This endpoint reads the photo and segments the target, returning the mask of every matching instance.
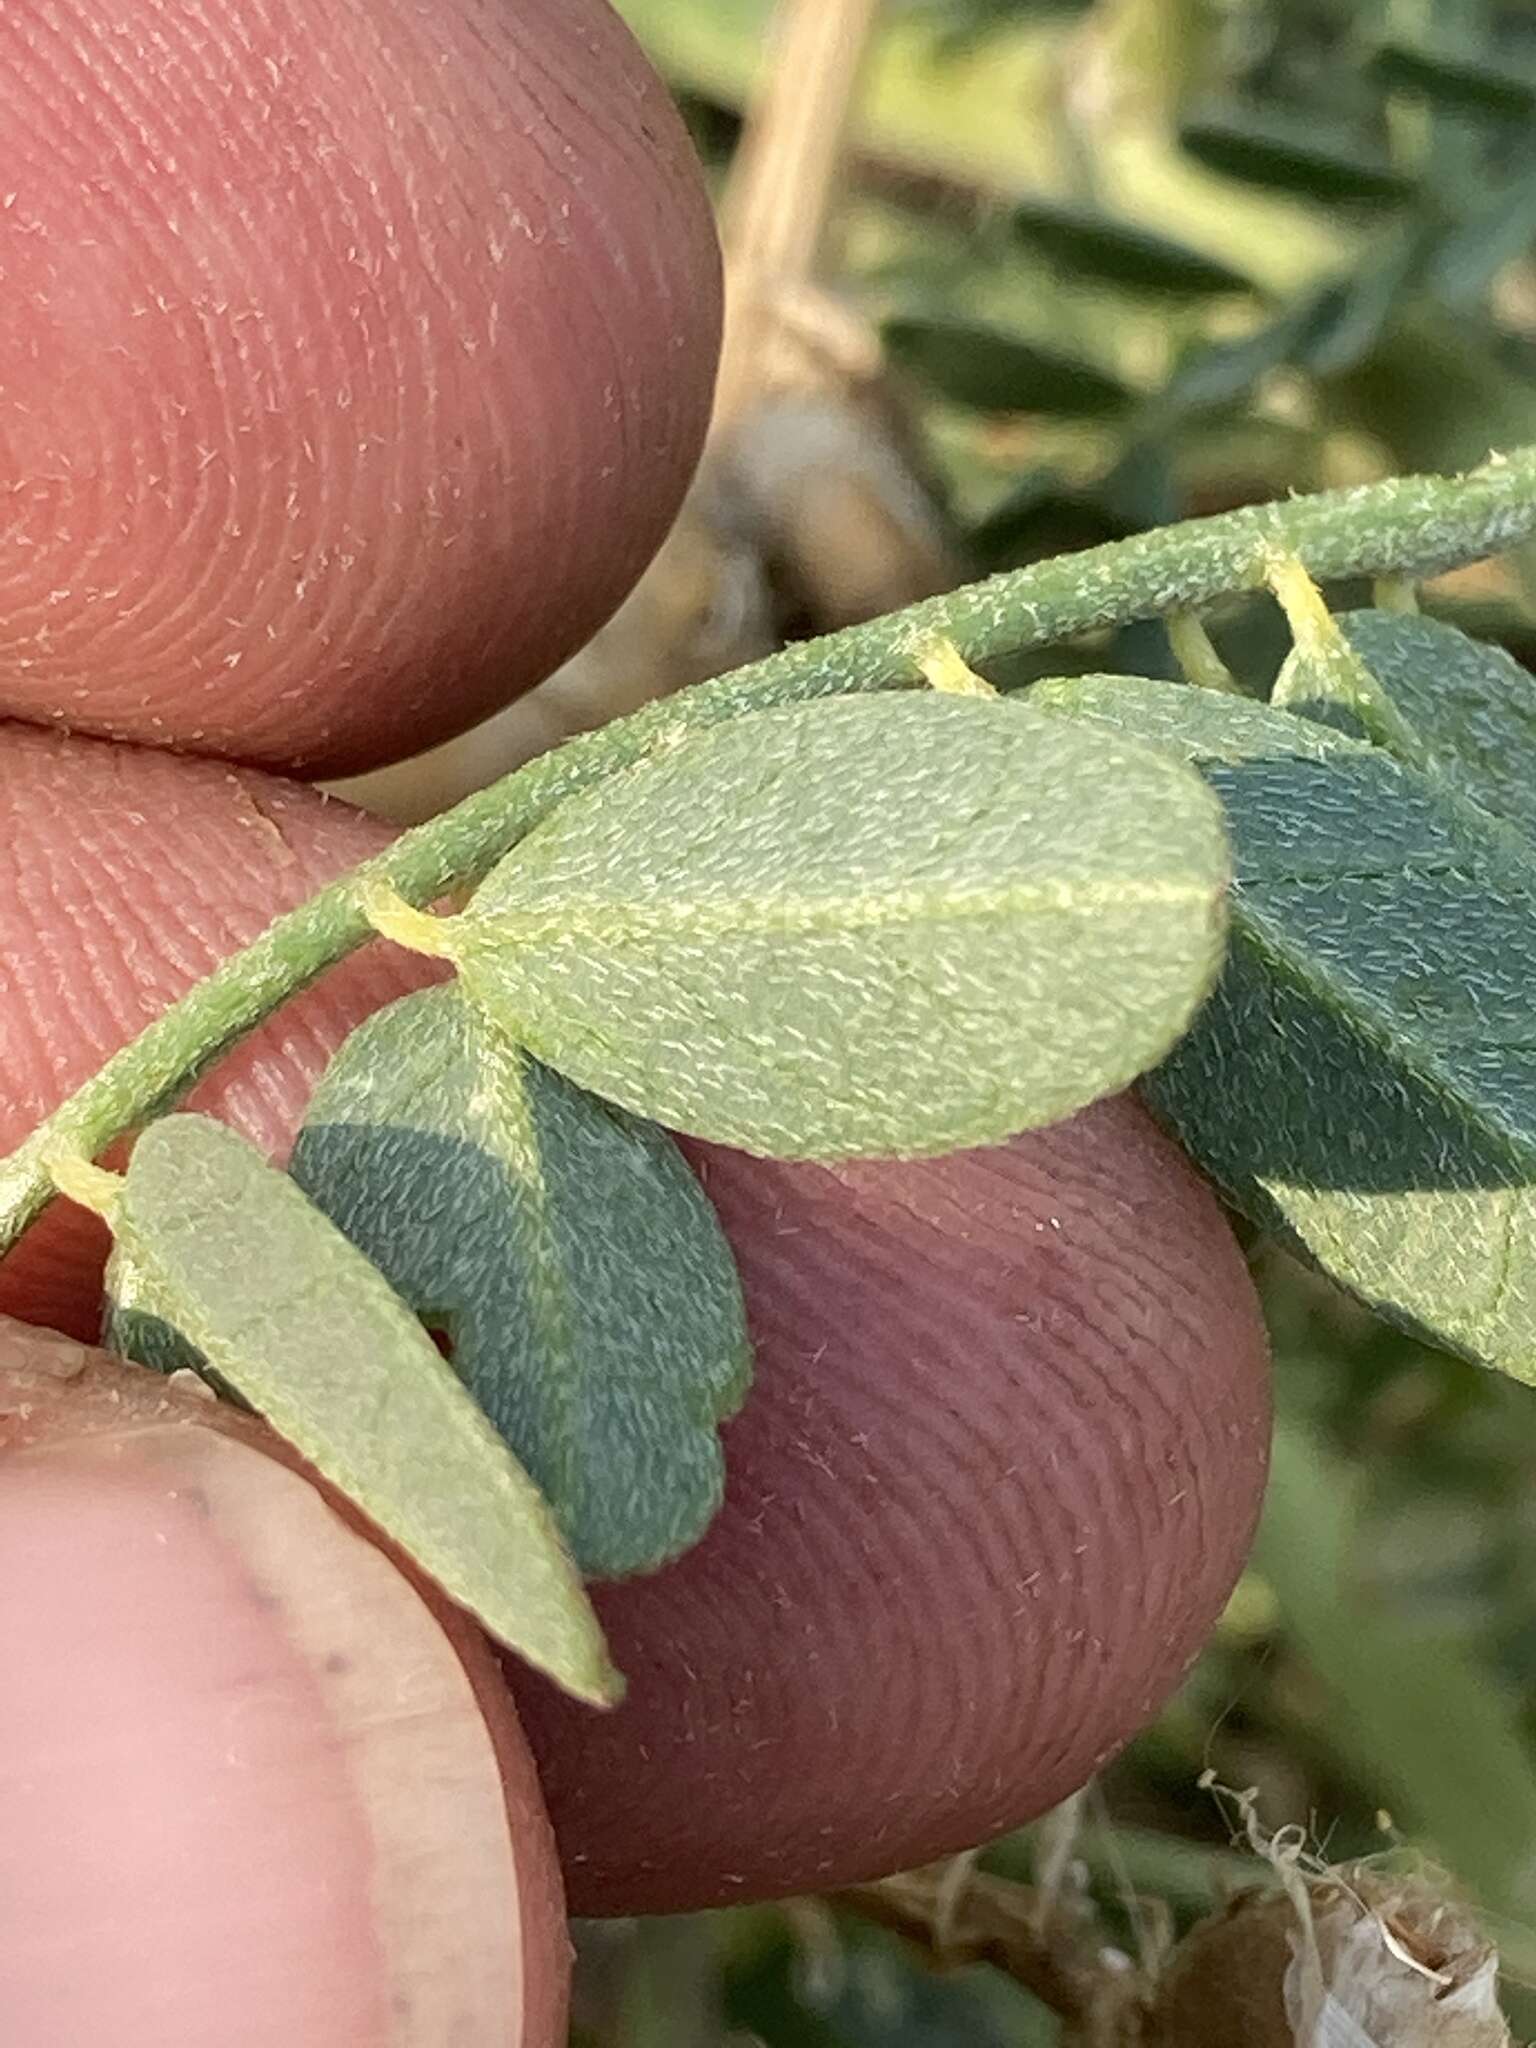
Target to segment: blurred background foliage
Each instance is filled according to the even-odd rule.
[[[987,571],[1231,505],[1418,468],[1457,468],[1536,433],[1536,9],[1466,0],[891,0],[880,21],[852,125],[827,281],[884,340],[892,404],[964,572]],[[1518,2032],[1536,2031],[1536,1707],[1536,1395],[1391,1332],[1270,1245],[1252,1246],[1276,1345],[1280,1422],[1270,1507],[1258,1550],[1209,1649],[1178,1697],[1071,1817],[991,1848],[983,1868],[1023,1881],[1065,1868],[1134,1961],[1265,1867],[1233,1845],[1233,1810],[1201,1782],[1254,1789],[1265,1827],[1299,1824],[1330,1861],[1406,1843],[1433,1856],[1475,1902],[1504,1953],[1508,2005]],[[589,2048],[1030,2048],[1059,2039],[1057,2021],[1002,1968],[933,1969],[923,1949],[845,1906],[809,1901],[672,1922],[581,1929],[577,2039]],[[770,0],[619,0],[680,99],[713,176],[724,178],[769,47]],[[1442,580],[1425,606],[1499,640],[1536,666],[1536,560],[1520,556]],[[1284,647],[1277,615],[1255,601],[1208,622],[1237,673],[1261,692]],[[1138,628],[1046,662],[1175,674],[1161,628]],[[1041,658],[995,680],[1027,682]]]

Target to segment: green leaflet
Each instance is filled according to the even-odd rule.
[[[1398,205],[1414,196],[1414,182],[1379,155],[1361,146],[1353,133],[1332,132],[1315,114],[1308,119],[1281,115],[1254,101],[1213,108],[1183,121],[1178,132],[1181,144],[1200,164],[1223,175],[1290,194],[1316,204]]]
[[[835,700],[746,716],[694,736],[562,806],[499,866],[447,932],[466,994],[546,1063],[597,1093],[669,1125],[766,1155],[822,1158],[936,1153],[992,1142],[1061,1117],[1145,1071],[1181,1034],[1216,975],[1223,942],[1227,855],[1219,813],[1196,777],[1143,746],[1110,744],[1006,701],[912,693]]]
[[[986,411],[1098,416],[1115,415],[1129,409],[1133,395],[1119,379],[1089,361],[1031,341],[996,325],[946,316],[927,318],[906,316],[888,321],[882,333],[893,358],[942,397],[964,407]]]
[[[1536,908],[1536,862],[1519,859],[1512,836],[1384,754],[1278,712],[1172,686],[1091,679],[1087,687],[1061,681],[1034,693],[1043,708],[1108,722],[1168,742],[1178,695],[1189,707],[1190,728],[1173,742],[1202,768],[1226,808],[1236,854],[1232,942],[1221,983],[1190,1033],[1145,1084],[1148,1098],[1198,1160],[1255,1220],[1288,1229],[1327,1270],[1388,1315],[1520,1378],[1536,1381]]]
[[[1274,758],[1326,759],[1368,752],[1367,744],[1294,716],[1280,714],[1264,704],[1177,683],[1130,676],[1098,674],[1044,680],[1028,691],[1028,704],[1039,711],[1061,713],[1112,729],[1123,736],[1144,739],[1194,764]]]
[[[1366,610],[1342,616],[1338,622],[1352,650],[1366,665],[1413,735],[1418,763],[1488,811],[1536,837],[1536,679],[1504,650],[1478,641],[1454,627],[1426,617]],[[1275,694],[1279,701],[1283,689],[1297,711],[1351,729],[1335,707],[1318,703],[1299,687],[1295,655],[1287,661]]]
[[[1038,199],[1015,203],[1010,217],[1013,233],[1023,244],[1056,261],[1075,277],[1096,279],[1125,290],[1175,298],[1253,292],[1253,280],[1218,259],[1130,222],[1084,208]]]
[[[200,1116],[178,1115],[150,1125],[135,1147],[112,1220],[117,1242],[108,1284],[120,1307],[118,1334],[142,1333],[156,1321],[172,1328],[147,1344],[146,1363],[181,1364],[200,1357],[218,1380],[238,1390],[313,1466],[494,1635],[581,1699],[608,1703],[622,1692],[586,1595],[542,1497],[388,1283],[287,1177],[227,1128]]]
[[[611,1576],[654,1568],[700,1536],[722,1499],[723,1463],[716,1425],[739,1406],[750,1376],[750,1350],[733,1256],[704,1191],[666,1133],[597,1101],[535,1061],[451,987],[409,997],[381,1011],[350,1036],[316,1091],[290,1167],[293,1176],[415,1309],[451,1335],[454,1367],[550,1500],[578,1563],[590,1575]]]
[[[1453,48],[1437,48],[1388,39],[1374,54],[1368,67],[1388,89],[1414,95],[1447,112],[1489,117],[1502,121],[1527,118],[1536,112],[1536,76],[1516,71],[1508,61]]]

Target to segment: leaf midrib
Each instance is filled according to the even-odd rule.
[[[939,891],[912,886],[849,895],[688,897],[643,904],[632,899],[566,898],[527,911],[497,907],[474,919],[475,939],[526,944],[547,940],[637,938],[681,932],[708,937],[829,933],[901,925],[995,918],[1018,912],[1087,915],[1107,910],[1208,905],[1221,897],[1225,878],[1216,876],[1172,880],[1130,875],[1105,882],[983,884]]]
[[[1320,967],[1312,953],[1286,940],[1283,929],[1264,920],[1249,901],[1234,897],[1233,924],[1271,965],[1286,970],[1293,984],[1331,1012],[1337,1013],[1339,993],[1347,988],[1352,996],[1346,1014],[1351,1027],[1360,1030],[1370,1043],[1424,1086],[1427,1093],[1467,1121],[1475,1120],[1505,1152],[1509,1163],[1527,1176],[1536,1170],[1536,1138],[1509,1127],[1502,1116],[1469,1090],[1446,1068],[1430,1041],[1409,1039],[1395,1024],[1391,1012],[1369,995]],[[1494,1050],[1523,1048],[1485,1040]]]

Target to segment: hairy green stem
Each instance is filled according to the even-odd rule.
[[[771,706],[915,682],[937,643],[947,642],[971,664],[1102,628],[1198,608],[1228,594],[1262,586],[1277,550],[1298,557],[1315,578],[1419,578],[1496,553],[1536,532],[1536,447],[1526,447],[1459,479],[1418,477],[1242,510],[1153,532],[995,577],[882,619],[801,645],[656,704],[540,759],[398,839],[390,849],[276,922],[249,947],[231,957],[114,1057],[0,1165],[0,1253],[10,1246],[52,1197],[51,1157],[95,1157],[115,1140],[170,1108],[207,1068],[290,997],[372,936],[364,896],[386,885],[418,908],[477,881],[560,802],[692,730]]]

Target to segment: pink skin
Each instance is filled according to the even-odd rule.
[[[257,772],[11,726],[0,728],[0,955],[7,963],[7,996],[0,1004],[0,1151],[7,1150],[114,1051],[223,958],[335,876],[388,844],[390,831],[346,807]],[[436,971],[379,944],[358,953],[239,1048],[193,1096],[190,1106],[219,1113],[249,1137],[285,1153],[309,1090],[342,1036],[380,1004]],[[0,1311],[94,1339],[100,1312],[93,1277],[106,1244],[103,1226],[73,1205],[57,1204],[0,1268]]]
[[[600,0],[8,0],[0,16],[0,475],[0,715],[327,775],[365,769],[464,730],[549,671],[613,611],[663,536],[703,441],[719,330],[719,264],[698,172],[667,97]],[[273,1456],[270,1439],[34,1334],[0,1325],[0,2039],[30,2048],[560,2048],[569,1958],[554,1849],[527,1748],[479,1638]],[[360,819],[265,778],[6,727],[0,745],[5,910],[0,938],[0,1145],[11,1140],[196,975],[384,836]],[[351,963],[236,1055],[200,1098],[276,1145],[337,1037],[416,972],[376,951]],[[86,1332],[96,1323],[101,1233],[61,1204],[0,1273],[0,1306]]]
[[[1076,1789],[1158,1711],[1206,1641],[1249,1546],[1266,1470],[1270,1417],[1266,1341],[1243,1260],[1199,1176],[1131,1099],[1123,1096],[1001,1148],[915,1164],[785,1165],[688,1143],[737,1254],[756,1346],[758,1376],[747,1408],[727,1429],[727,1503],[699,1546],[660,1574],[598,1590],[598,1608],[630,1692],[612,1716],[584,1717],[530,1673],[508,1667],[560,1841],[572,1909],[588,1915],[662,1912],[857,1882],[965,1849],[1032,1818]]]
[[[0,713],[328,776],[372,767],[463,731],[549,672],[614,610],[667,530],[703,441],[718,337],[719,287],[712,223],[687,141],[664,91],[601,0],[74,0],[8,0],[0,13],[0,458],[6,506],[0,564]]]

